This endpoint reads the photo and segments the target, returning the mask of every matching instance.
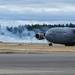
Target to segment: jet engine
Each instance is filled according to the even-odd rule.
[[[35,37],[39,40],[41,40],[45,39],[44,36],[45,33],[39,33],[35,34]]]

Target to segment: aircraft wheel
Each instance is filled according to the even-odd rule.
[[[74,46],[74,44],[65,44],[65,46]]]
[[[49,43],[49,46],[52,46],[52,43]]]

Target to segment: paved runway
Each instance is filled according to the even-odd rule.
[[[38,54],[40,53],[36,54],[38,53],[34,54],[1,54],[0,57],[0,74],[3,75],[1,74],[6,75],[75,75],[75,53],[70,53],[60,52],[62,53],[58,52],[53,52],[51,53],[42,53]]]

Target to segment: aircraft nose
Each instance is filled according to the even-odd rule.
[[[50,39],[50,35],[47,31],[45,34],[45,38],[49,41]]]

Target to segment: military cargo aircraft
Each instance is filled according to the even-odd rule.
[[[39,33],[35,34],[35,36],[38,40],[42,40],[45,39],[49,42],[49,46],[52,46],[52,43],[59,44],[64,44],[66,46],[74,46],[75,44],[75,28],[65,27],[54,27],[56,28],[52,28],[47,31],[44,33]]]

